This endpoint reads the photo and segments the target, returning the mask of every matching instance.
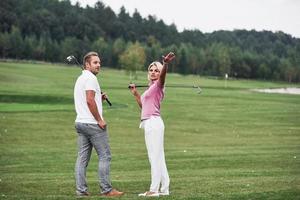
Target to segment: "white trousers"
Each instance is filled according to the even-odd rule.
[[[145,136],[145,141],[147,149],[149,161],[151,166],[151,183],[149,191],[154,192],[158,192],[161,183],[160,191],[164,193],[169,193],[169,185],[170,181],[166,165],[164,151],[164,123],[160,116],[153,116],[146,120],[142,121],[140,128],[144,128]]]

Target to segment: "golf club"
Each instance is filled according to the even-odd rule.
[[[71,55],[67,57],[66,60],[70,63],[73,61],[74,62],[83,70],[84,69],[82,65],[80,65],[80,64],[74,55]],[[110,105],[108,106],[112,106],[112,104],[107,97],[106,99],[105,97],[106,102]],[[103,92],[100,93],[103,94]]]
[[[83,65],[82,67],[74,55],[71,55],[66,58],[69,63],[71,63],[73,61],[82,69],[83,69]]]
[[[201,90],[200,86],[192,85],[194,86],[186,85],[166,85],[167,89],[168,87],[175,88],[195,88],[197,89],[197,93],[200,94],[202,92],[202,88]],[[135,85],[136,88],[140,87],[141,88],[145,87],[149,87],[149,85]],[[128,88],[130,89],[131,87],[129,84]]]

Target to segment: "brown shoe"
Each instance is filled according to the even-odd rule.
[[[109,192],[104,194],[102,194],[102,196],[111,197],[115,197],[122,196],[124,193],[125,192],[121,192],[115,189],[113,189]]]

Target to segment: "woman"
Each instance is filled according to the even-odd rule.
[[[159,62],[154,62],[149,65],[148,70],[148,74],[149,86],[147,90],[140,96],[134,84],[130,84],[129,87],[137,102],[141,109],[141,121],[140,128],[143,128],[145,133],[145,141],[147,149],[149,161],[151,166],[151,181],[150,190],[146,192],[138,195],[141,196],[156,197],[160,195],[169,195],[169,182],[170,182],[165,160],[164,149],[164,125],[163,121],[160,116],[160,105],[162,100],[164,96],[164,88],[166,73],[167,73],[168,63],[172,61],[175,57],[174,53],[170,52],[167,56],[163,57],[163,65]],[[160,193],[159,191],[159,187],[161,183]]]

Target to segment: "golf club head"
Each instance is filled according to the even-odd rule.
[[[65,59],[69,62],[75,61],[75,57],[72,55],[69,56]]]
[[[81,65],[78,61],[74,55],[71,55],[66,58],[66,59],[69,64],[72,63],[73,63],[77,65],[82,69],[83,69],[83,65],[82,67]]]

